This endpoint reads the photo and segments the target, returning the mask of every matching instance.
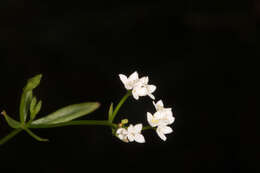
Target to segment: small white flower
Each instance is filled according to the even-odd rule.
[[[133,89],[139,80],[138,73],[136,71],[133,73],[127,78],[128,77],[122,74],[119,74],[119,77],[122,82],[127,90],[129,90]]]
[[[162,125],[169,125],[173,123],[175,119],[172,115],[173,114],[170,114],[166,112],[161,112],[157,111],[153,116],[151,113],[147,112],[147,120],[150,125],[150,126],[154,127]]]
[[[127,138],[128,132],[125,128],[118,128],[116,132],[118,138],[123,141],[125,142],[129,142]]]
[[[142,77],[136,84],[134,88],[133,89],[132,93],[134,98],[137,100],[138,100],[140,96],[144,96],[148,95],[150,98],[155,99],[155,97],[151,94],[156,90],[156,86],[154,85],[148,85],[149,78],[147,77]]]
[[[157,127],[156,131],[158,135],[161,139],[165,141],[167,139],[165,135],[166,134],[172,133],[172,131],[171,127],[167,126],[168,125],[172,124],[175,120],[175,119],[173,116],[171,108],[164,108],[164,106],[162,100],[159,100],[157,103],[153,102],[154,105],[156,109],[156,111],[154,115],[150,114],[152,113],[147,112],[147,120],[151,127]]]
[[[142,128],[142,124],[136,124],[134,127],[131,123],[127,129],[128,134],[127,135],[128,140],[131,142],[135,141],[139,143],[144,143],[145,141],[144,137],[141,133]]]
[[[153,104],[155,107],[157,112],[161,114],[162,118],[162,119],[166,121],[166,125],[172,124],[174,122],[175,118],[173,116],[172,109],[170,108],[164,108],[164,106],[162,100],[159,100],[157,103],[153,102]]]
[[[169,134],[173,132],[173,129],[172,131],[171,127],[163,125],[161,125],[157,127],[156,131],[159,137],[164,141],[166,141],[167,138],[166,138],[165,134]]]
[[[160,125],[162,122],[161,121],[162,117],[160,113],[156,112],[153,116],[150,112],[147,112],[147,117],[148,123],[149,123],[151,127],[155,127]]]

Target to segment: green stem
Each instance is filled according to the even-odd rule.
[[[82,125],[98,125],[109,126],[115,128],[117,127],[117,125],[108,121],[96,120],[80,120],[76,121],[72,121],[63,123],[54,124],[38,125],[28,125],[28,128],[48,128],[61,127],[65,126]]]
[[[0,140],[0,146],[4,144],[16,135],[23,130],[21,129],[16,129],[14,130],[6,136]]]
[[[110,123],[111,121],[112,123],[119,110],[123,104],[131,94],[131,90],[129,90],[120,101],[116,107],[111,117]]]
[[[28,128],[24,128],[25,131],[31,136],[35,139],[39,141],[48,141],[48,139],[45,139],[40,137],[35,134],[30,130]]]
[[[142,129],[142,131],[145,130],[155,129],[155,127],[148,126],[144,126]]]

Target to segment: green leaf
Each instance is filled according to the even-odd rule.
[[[3,115],[7,122],[10,127],[17,129],[17,128],[21,128],[21,124],[17,121],[10,117],[9,117],[5,111],[2,111],[1,115],[2,114]]]
[[[40,111],[42,106],[42,101],[40,100],[37,104],[35,108],[35,112],[34,112],[36,116]]]
[[[36,96],[35,98],[34,96],[30,104],[30,113],[33,114],[35,107],[35,106],[37,102]]]
[[[34,77],[29,79],[24,89],[21,97],[20,106],[20,111],[19,109],[20,115],[20,119],[23,124],[27,121],[26,120],[30,107],[32,99],[32,90],[37,87],[40,83],[42,76],[43,75],[39,74]]]
[[[32,113],[31,112],[31,117],[30,117],[32,121],[34,119],[41,109],[42,105],[42,101],[40,100],[35,107]]]
[[[31,123],[32,125],[45,124],[54,124],[67,122],[74,119],[81,117],[92,112],[97,109],[100,105],[99,103],[95,102],[85,102],[87,103],[76,104],[67,106],[56,111],[42,118],[36,120]]]
[[[24,89],[25,90],[32,90],[36,88],[40,83],[42,76],[42,74],[39,74],[33,77],[28,80],[26,85]]]
[[[30,104],[32,97],[32,91],[27,91],[27,90],[23,92],[20,103],[20,119],[23,124],[26,120],[28,113],[30,105]]]
[[[112,120],[113,108],[113,103],[111,103],[108,114],[108,119],[111,123]]]

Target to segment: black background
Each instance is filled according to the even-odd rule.
[[[172,107],[177,121],[172,125],[174,133],[170,135],[165,143],[152,131],[145,131],[146,144],[131,143],[126,144],[111,136],[111,130],[106,127],[81,126],[34,130],[37,135],[51,139],[48,143],[37,142],[25,133],[20,134],[0,148],[0,173],[7,167],[9,172],[79,172],[100,171],[104,168],[108,171],[125,172],[129,170],[133,171],[182,172],[219,172],[223,173],[240,172],[245,169],[248,173],[260,171],[250,159],[258,159],[258,152],[253,148],[257,146],[256,111],[255,85],[253,81],[257,80],[256,70],[258,66],[252,59],[257,56],[256,41],[256,23],[259,22],[259,11],[260,5],[258,1],[215,0],[211,1],[198,0],[154,1],[97,1],[26,0],[1,0],[0,5],[0,73],[1,87],[0,108],[5,110],[14,118],[18,119],[18,110],[21,91],[27,79],[39,73],[43,73],[43,81],[36,91],[37,97],[43,100],[43,107],[40,117],[63,106],[84,101],[98,101],[102,104],[100,109],[84,119],[107,119],[107,110],[111,102],[118,102],[124,94],[125,90],[118,77],[119,72],[128,75],[137,70],[141,76],[148,75],[151,83],[157,86],[155,94],[157,100],[162,99],[167,107]],[[133,124],[140,122],[147,124],[145,114],[154,111],[150,98],[142,98],[137,102],[131,96],[119,113]],[[0,136],[2,137],[11,131],[2,117],[0,123]]]

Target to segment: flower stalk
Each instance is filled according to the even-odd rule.
[[[113,112],[112,116],[111,117],[110,122],[113,122],[115,117],[116,117],[117,114],[122,105],[124,104],[128,97],[132,94],[130,89],[128,92],[127,90],[127,92],[120,101]]]

